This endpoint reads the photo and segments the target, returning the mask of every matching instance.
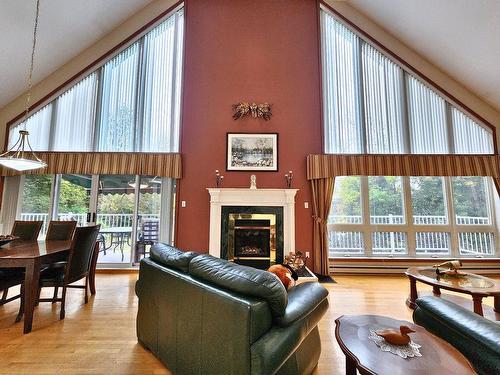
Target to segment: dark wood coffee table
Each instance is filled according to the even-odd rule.
[[[356,368],[362,375],[385,374],[395,375],[462,374],[476,374],[466,358],[450,344],[426,331],[424,328],[411,323],[377,315],[361,315],[357,316],[342,316],[335,320],[336,325],[335,336],[346,358],[346,375],[356,375]],[[399,329],[400,325],[406,325],[417,332],[410,334],[414,342],[421,345],[420,352],[423,356],[404,359],[389,352],[382,352],[378,346],[368,338],[370,334],[370,329],[394,328]]]
[[[441,296],[441,289],[471,295],[473,300],[473,308],[475,313],[483,316],[482,298],[487,297],[494,297],[494,311],[500,313],[500,282],[483,276],[460,271],[462,275],[460,277],[450,276],[442,276],[438,277],[433,267],[427,267],[411,267],[407,269],[405,273],[408,277],[410,282],[410,295],[407,300],[407,305],[413,309],[416,307],[415,301],[418,297],[416,282],[418,281],[432,286],[434,296]]]

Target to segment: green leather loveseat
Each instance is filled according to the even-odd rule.
[[[310,374],[317,364],[321,349],[317,324],[328,308],[327,290],[318,283],[306,283],[298,285],[287,293],[280,281],[268,272],[238,265],[209,255],[182,251],[164,244],[156,244],[151,248],[150,257],[142,260],[136,290],[139,301],[137,321],[137,334],[139,342],[153,353],[176,375],[191,374],[239,375],[250,374]]]
[[[467,358],[473,366],[478,374],[483,375],[500,374],[500,325],[478,315],[473,312],[451,302],[441,298],[430,296],[426,296],[416,300],[417,306],[413,314],[413,319],[417,324],[422,326],[432,333],[449,342]]]

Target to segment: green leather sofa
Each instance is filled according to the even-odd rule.
[[[441,298],[429,296],[416,299],[416,308],[413,314],[413,319],[415,323],[426,328],[429,331],[445,340],[451,344],[467,358],[473,366],[478,374],[483,375],[500,374],[500,325],[497,323],[484,318],[473,312],[451,302]]]
[[[171,372],[177,375],[190,374],[240,375],[249,374],[310,374],[317,364],[321,349],[317,324],[328,308],[327,290],[318,283],[306,283],[298,285],[287,292],[277,277],[265,271],[238,265],[209,255],[182,251],[164,244],[157,244],[151,247],[150,257],[142,260],[136,290],[139,301],[137,320],[137,334],[139,342],[159,358]]]

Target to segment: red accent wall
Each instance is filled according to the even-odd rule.
[[[285,188],[284,175],[291,169],[294,174],[293,188],[300,189],[296,197],[296,249],[312,251],[311,191],[306,176],[306,154],[322,152],[318,18],[319,7],[316,0],[186,0],[185,58],[181,150],[183,157],[183,179],[179,182],[176,245],[183,249],[207,252],[209,236],[209,195],[206,188],[215,186],[215,170],[219,169],[224,176],[223,187],[249,187],[251,173],[257,174],[257,188]],[[279,172],[226,172],[226,132],[279,132]],[[247,118],[233,121],[231,105],[242,100],[273,103],[273,115],[270,121]],[[179,207],[182,200],[186,201],[186,208]],[[305,201],[309,202],[309,209],[304,208]]]

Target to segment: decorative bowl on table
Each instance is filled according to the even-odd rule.
[[[0,247],[1,247],[19,238],[19,237],[11,235],[0,235]]]

